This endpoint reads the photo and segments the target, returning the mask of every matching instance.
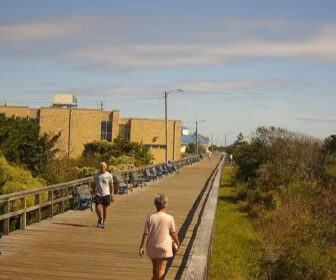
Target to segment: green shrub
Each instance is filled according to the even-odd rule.
[[[28,120],[25,118],[7,118],[3,116],[0,116],[0,149],[8,161],[14,164],[23,166],[33,172],[34,176],[40,175],[43,171],[51,162],[58,150],[54,148],[54,144],[58,141],[60,134],[50,137],[45,134],[41,136],[39,127],[34,120]]]
[[[22,168],[10,165],[5,158],[5,157],[0,155],[0,195],[5,194],[22,191],[39,188],[45,186],[45,181],[40,178],[34,178],[31,173],[31,172]],[[22,208],[21,201],[15,201],[10,206],[11,210],[16,210]],[[27,206],[33,206],[35,201],[34,197],[27,197]],[[42,200],[45,201],[48,195],[44,194],[42,196]]]
[[[83,154],[83,158],[94,158],[100,161],[108,162],[114,158],[118,158],[122,156],[127,156],[135,158],[135,165],[138,166],[143,165],[150,164],[153,159],[153,157],[147,147],[141,144],[129,141],[123,138],[117,138],[111,143],[103,141],[104,142],[94,142],[85,144]]]
[[[287,241],[284,245],[283,253],[275,263],[271,265],[270,274],[272,275],[272,279],[277,280],[287,279],[290,280],[299,280],[303,279],[316,280],[327,279],[331,277],[336,278],[336,270],[335,261],[331,256],[327,254],[327,245],[324,236],[324,224],[322,221],[314,219],[304,219],[297,224],[291,233]]]
[[[299,134],[282,129],[270,127],[272,128],[258,128],[255,136],[250,142],[244,142],[241,134],[230,150],[235,156],[235,161],[238,166],[237,178],[246,185],[246,201],[240,209],[248,212],[248,216],[253,219],[253,224],[262,237],[262,244],[264,255],[264,269],[268,274],[268,279],[300,280],[304,279],[311,280],[319,279],[323,280],[336,279],[335,270],[335,260],[330,253],[330,248],[335,248],[336,224],[336,136],[329,137],[324,142]]]

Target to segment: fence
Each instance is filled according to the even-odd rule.
[[[74,201],[74,188],[80,186],[86,185],[89,186],[93,181],[93,176],[64,183],[52,185],[36,189],[7,194],[0,196],[0,214],[0,226],[2,222],[2,230],[5,235],[8,235],[10,231],[10,220],[14,218],[19,218],[20,229],[24,230],[27,225],[27,216],[30,216],[29,222],[33,223],[37,223],[46,218],[51,218],[56,214],[60,214],[69,209],[73,209],[75,204]],[[164,164],[156,164],[154,165],[146,166],[112,173],[113,176],[127,176],[131,173],[139,173],[141,176],[146,169],[156,168]],[[190,156],[174,162],[183,166],[195,161],[200,157],[196,156]]]
[[[186,269],[186,273],[183,279],[188,280],[194,279],[197,280],[204,280],[209,279],[209,272],[211,256],[213,236],[214,225],[217,205],[218,199],[218,193],[221,182],[222,171],[225,159],[225,156],[221,158],[221,159],[211,179],[211,186],[202,209],[199,218],[193,238],[194,238],[194,242],[192,244],[191,255],[188,261],[188,266]]]

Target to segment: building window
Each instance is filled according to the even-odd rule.
[[[119,135],[122,139],[123,138],[130,140],[130,127],[127,123],[126,125],[120,125],[119,128]]]
[[[166,146],[164,145],[146,145],[147,148],[151,150],[155,150],[166,149]]]
[[[111,142],[112,140],[112,121],[101,121],[101,140],[105,140]]]

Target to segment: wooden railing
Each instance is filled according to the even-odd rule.
[[[38,223],[44,218],[52,218],[54,214],[60,214],[69,209],[73,209],[75,204],[74,201],[74,188],[78,186],[89,185],[93,182],[93,176],[86,178],[75,180],[69,182],[51,185],[41,188],[1,195],[0,196],[0,213],[3,212],[0,216],[0,226],[2,222],[2,230],[4,235],[8,235],[10,231],[10,224],[11,218],[15,217],[19,218],[20,229],[25,229],[27,224],[27,215],[30,215],[30,219],[31,223]],[[152,165],[136,168],[123,171],[113,172],[112,175],[118,175],[127,176],[131,173],[137,173],[142,175],[145,169],[156,167],[164,164],[155,164]],[[193,161],[199,157],[197,156],[191,156],[173,162],[184,166],[188,164],[188,162]],[[13,208],[19,208],[14,211]]]

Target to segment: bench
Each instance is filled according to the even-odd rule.
[[[161,165],[160,165],[156,167],[156,173],[160,176],[158,177],[162,178],[166,175],[167,175],[163,170]]]
[[[138,187],[140,184],[140,187],[146,186],[146,182],[145,178],[141,178],[139,174],[135,172],[131,172],[130,174],[129,172],[129,180],[128,182],[134,187]]]
[[[174,167],[175,167],[175,171],[178,175],[180,173],[180,169],[184,166],[181,164],[177,163],[173,163],[172,166],[173,171],[174,171]]]
[[[90,207],[91,211],[93,211],[92,204],[92,195],[89,185],[81,185],[83,186],[78,186],[74,187],[74,193],[77,197],[78,200],[77,209],[83,209],[84,206]]]
[[[151,169],[150,167],[150,174],[157,177],[157,178],[162,179],[163,178],[163,174],[162,173],[157,171],[153,166]]]
[[[158,179],[157,178],[157,177],[156,175],[152,175],[148,169],[144,169],[144,177],[148,183],[149,182],[152,180],[153,182]]]
[[[115,193],[118,194],[128,194],[128,190],[133,191],[133,187],[130,187],[128,184],[128,179],[123,178],[121,175],[115,175],[117,176],[113,176],[113,180],[115,188],[116,188]]]
[[[165,170],[161,164],[159,167],[158,165],[158,170],[164,175],[168,175],[169,173],[169,172],[166,168]]]
[[[172,169],[169,169],[165,163],[163,166],[164,167],[162,167],[165,172],[167,172],[167,174],[173,173]]]

